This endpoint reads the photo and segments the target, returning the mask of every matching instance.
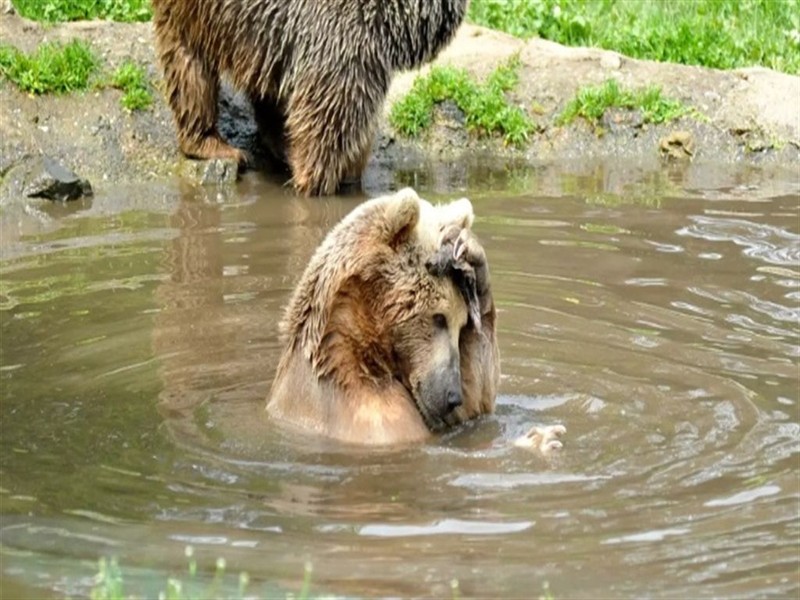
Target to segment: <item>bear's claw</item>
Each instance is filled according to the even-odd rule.
[[[558,439],[566,433],[566,428],[562,425],[554,425],[541,427],[535,426],[528,431],[525,435],[521,436],[514,441],[514,445],[518,447],[539,449],[544,455],[563,448],[563,443]]]
[[[456,262],[460,261],[463,257],[467,249],[468,243],[469,230],[463,228],[453,244],[453,258]]]

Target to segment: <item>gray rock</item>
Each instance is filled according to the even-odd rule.
[[[28,167],[24,179],[22,190],[23,195],[30,198],[44,198],[60,201],[74,200],[83,196],[91,196],[93,192],[90,183],[48,156],[42,156],[33,160]]]
[[[615,108],[608,108],[604,113],[600,121],[602,128],[607,131],[613,133],[621,133],[630,131],[632,129],[640,129],[644,124],[644,119],[642,111],[638,110],[631,110]]]
[[[179,171],[182,176],[197,184],[204,185],[226,185],[235,183],[238,177],[239,167],[237,161],[230,159],[223,159],[201,160],[184,159]]]

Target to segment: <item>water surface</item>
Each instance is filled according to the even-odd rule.
[[[467,172],[402,173],[396,185],[412,183],[431,200],[469,195],[478,213],[475,228],[488,251],[497,305],[503,375],[497,414],[416,448],[364,451],[288,433],[269,422],[262,410],[278,357],[277,323],[290,291],[320,239],[361,197],[303,201],[253,175],[229,193],[170,185],[133,186],[97,196],[89,203],[44,207],[40,214],[5,212],[0,223],[0,385],[0,546],[4,595],[86,595],[98,556],[119,556],[133,591],[144,594],[186,568],[185,546],[192,545],[205,571],[222,555],[232,571],[248,571],[255,594],[298,592],[307,561],[316,592],[350,596],[450,597],[453,579],[464,597],[537,597],[546,581],[557,598],[638,597],[796,597],[800,591],[800,390],[800,184],[795,176],[753,171],[646,172],[616,165],[506,173]],[[533,424],[563,423],[569,431],[563,453],[548,459],[508,444]]]

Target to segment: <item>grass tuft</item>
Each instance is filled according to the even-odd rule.
[[[651,87],[639,90],[623,89],[616,80],[611,79],[598,86],[588,86],[581,88],[556,119],[556,125],[567,125],[580,116],[596,126],[608,108],[621,108],[635,110],[641,110],[644,122],[656,124],[665,123],[691,113],[692,110],[676,100],[663,97],[660,87]]]
[[[12,0],[14,6],[21,16],[34,20],[48,22],[57,22],[81,20],[100,19],[127,22],[141,22],[148,21],[152,16],[152,10],[150,0]]]
[[[225,586],[225,560],[221,558],[217,559],[216,568],[212,581],[204,585],[197,579],[197,564],[193,557],[192,547],[187,547],[186,555],[189,560],[188,577],[185,581],[174,577],[168,577],[164,585],[164,589],[160,591],[158,597],[167,600],[193,600],[197,598],[206,598],[210,600],[228,598],[235,600],[245,598],[249,581],[248,575],[244,572],[239,575],[238,581],[237,592],[233,594],[231,586]],[[94,585],[90,593],[90,600],[125,600],[132,597],[126,592],[123,574],[115,558],[108,559],[100,558],[98,572],[94,579]]]
[[[115,558],[108,560],[102,558],[99,562],[98,574],[95,577],[95,584],[90,594],[90,600],[120,600],[125,598],[124,591],[123,577],[117,561]]]
[[[161,585],[157,597],[166,600],[242,600],[246,598],[267,597],[262,593],[248,589],[250,582],[249,574],[241,572],[235,581],[226,574],[226,562],[224,558],[217,558],[213,577],[198,575],[198,567],[192,546],[186,546],[185,555],[189,562],[185,578],[167,577],[165,582]],[[90,600],[126,600],[136,597],[131,595],[131,591],[126,589],[125,578],[116,558],[101,558],[90,594]],[[306,563],[300,589],[297,594],[285,594],[286,600],[310,600],[321,596],[312,595],[311,587],[312,569],[311,563]],[[275,591],[271,590],[269,597],[277,598]]]
[[[542,585],[542,593],[539,597],[539,600],[556,600],[550,589],[549,582],[545,581]]]
[[[794,74],[800,74],[800,0],[682,0],[678,1],[652,0],[471,0],[468,16],[474,23],[505,31],[522,38],[539,37],[572,46],[594,46],[616,51],[637,58],[726,69],[759,65]]]
[[[153,102],[153,97],[144,68],[131,61],[125,61],[105,82],[98,75],[99,61],[87,44],[79,40],[74,40],[65,45],[46,43],[38,47],[35,53],[29,55],[12,46],[0,45],[0,79],[8,79],[24,91],[33,94],[61,94],[85,90],[94,85],[103,86],[108,85],[123,90],[121,104],[130,111],[147,109]]]
[[[477,83],[465,70],[447,66],[434,66],[426,76],[417,78],[408,94],[394,105],[390,112],[390,123],[400,134],[416,138],[432,124],[434,105],[450,99],[464,113],[468,130],[480,136],[501,135],[507,145],[523,145],[535,129],[535,124],[529,115],[521,108],[510,104],[505,94],[513,89],[518,82],[519,58],[515,57],[492,72],[483,84]]]
[[[65,45],[47,43],[40,45],[34,54],[28,55],[11,46],[0,45],[0,76],[14,82],[21,90],[34,94],[54,93],[58,94],[88,89],[90,83],[90,79],[97,69],[98,61],[87,44],[79,40],[74,40]]]
[[[153,97],[148,84],[147,75],[144,68],[131,61],[126,61],[116,70],[112,76],[111,81],[112,86],[123,91],[121,102],[124,107],[131,111],[140,110],[144,110],[150,107],[153,101]]]

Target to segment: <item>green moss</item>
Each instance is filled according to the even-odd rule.
[[[611,79],[598,86],[588,86],[581,88],[569,102],[556,120],[556,124],[561,125],[568,124],[578,117],[582,117],[595,126],[608,108],[621,108],[641,111],[645,123],[661,124],[694,112],[677,100],[665,98],[659,87],[651,87],[639,90],[623,89],[616,80]]]
[[[91,78],[96,72],[99,62],[87,44],[79,40],[74,40],[65,45],[50,43],[41,44],[34,54],[28,55],[11,46],[5,45],[0,46],[0,76],[13,82],[22,90],[33,94],[56,93],[56,94],[84,90],[89,87]]]
[[[447,66],[434,66],[428,75],[416,79],[409,93],[392,107],[390,114],[390,123],[398,133],[411,137],[417,137],[431,125],[435,105],[450,99],[464,114],[468,130],[480,136],[501,135],[506,144],[523,145],[535,129],[535,124],[529,115],[522,109],[509,103],[506,93],[512,90],[518,82],[519,58],[515,57],[491,73],[484,83],[477,83],[465,70]]]
[[[131,61],[125,61],[113,74],[111,80],[111,85],[123,91],[121,102],[124,107],[130,111],[139,110],[144,110],[150,107],[153,101],[153,97],[148,82],[147,76],[144,68]]]
[[[794,74],[800,73],[800,0],[591,0],[471,0],[468,16],[473,22],[523,37],[539,37],[572,46],[593,46],[618,51],[630,57],[726,69],[759,65]]]
[[[95,19],[103,19],[126,22],[145,21],[151,19],[152,13],[150,0],[13,0],[13,4],[20,15],[30,19],[47,22],[54,22]]]

